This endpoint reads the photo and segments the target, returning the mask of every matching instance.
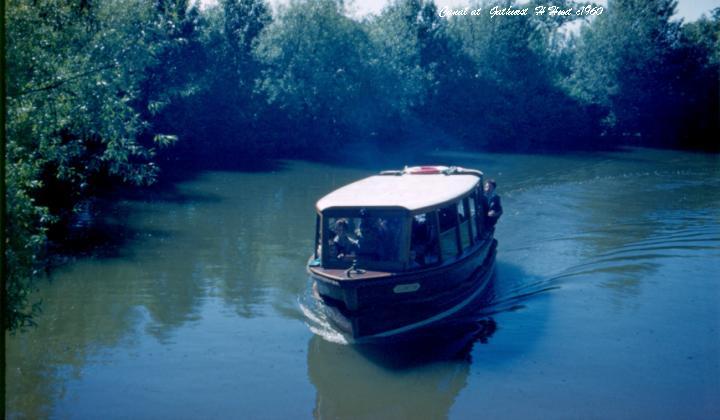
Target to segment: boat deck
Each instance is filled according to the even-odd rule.
[[[360,270],[360,272],[352,271],[348,277],[348,269],[333,269],[318,267],[309,267],[309,269],[313,274],[323,276],[323,277],[338,281],[343,281],[364,280],[385,278],[393,276],[396,273],[368,270]]]

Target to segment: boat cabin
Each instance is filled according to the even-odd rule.
[[[453,167],[414,167],[399,171],[388,171],[358,181],[335,190],[319,200],[316,206],[317,213],[314,256],[309,266],[330,269],[347,269],[354,266],[359,269],[386,272],[401,272],[426,268],[453,262],[489,238],[485,226],[486,203],[482,190],[482,172]]]

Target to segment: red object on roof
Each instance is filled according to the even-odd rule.
[[[441,166],[419,166],[417,167],[412,167],[407,169],[405,173],[414,174],[439,174],[443,172],[446,168]]]

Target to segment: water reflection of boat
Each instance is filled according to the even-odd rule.
[[[479,171],[453,167],[432,166],[407,168],[402,171],[386,171],[335,190],[318,201],[317,208],[315,251],[308,264],[308,270],[314,282],[313,288],[325,304],[327,315],[339,329],[356,340],[383,339],[421,329],[447,318],[461,310],[482,292],[493,272],[497,243],[493,237],[494,227],[487,220],[487,202],[482,192],[483,174]]]
[[[413,340],[390,344],[370,344],[351,346],[328,342],[316,335],[310,339],[308,351],[308,369],[309,377],[317,392],[314,414],[315,418],[445,418],[459,393],[466,385],[471,363],[469,354],[475,341],[485,341],[496,330],[493,319],[478,321],[476,329],[467,330],[468,326],[459,334],[449,333],[456,330],[445,330],[441,336],[417,337]]]

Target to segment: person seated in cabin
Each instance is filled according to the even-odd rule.
[[[335,236],[329,241],[330,249],[330,255],[331,255],[340,260],[353,257],[358,249],[358,240],[350,236],[349,231],[349,221],[345,218],[340,218],[335,222],[333,230]]]
[[[425,266],[434,264],[438,262],[440,253],[436,227],[428,221],[428,214],[420,214],[414,216],[412,220],[411,235],[411,261],[414,266]]]
[[[374,260],[383,260],[387,259],[387,242],[389,238],[387,225],[384,219],[379,217],[373,218],[365,216],[361,219],[361,223],[358,232],[358,255],[367,259]]]
[[[414,263],[420,266],[426,265],[426,254],[428,253],[430,245],[430,235],[429,228],[425,214],[414,216],[412,221],[411,236],[411,258]]]
[[[496,182],[494,179],[490,179],[485,182],[484,189],[484,193],[487,205],[486,210],[487,211],[486,226],[490,228],[494,227],[503,212],[500,196],[495,193],[496,187]]]
[[[454,228],[456,225],[457,214],[456,211],[456,207],[453,203],[452,205],[447,206],[440,209],[439,214],[440,225],[442,229],[440,230],[445,231]]]

